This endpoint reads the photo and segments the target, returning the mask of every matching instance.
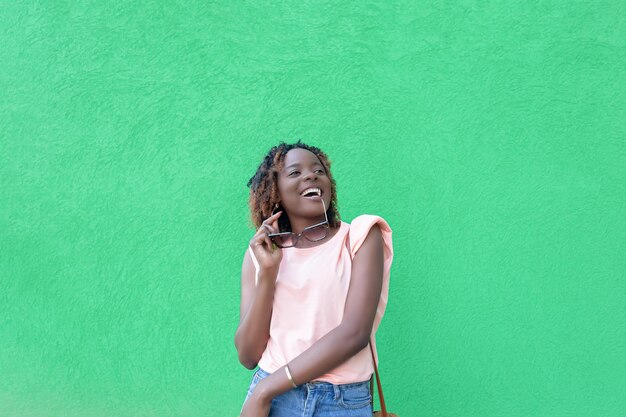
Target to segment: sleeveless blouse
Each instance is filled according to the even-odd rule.
[[[387,307],[390,269],[393,257],[392,232],[386,221],[379,216],[369,215],[361,215],[354,219],[352,224],[341,222],[339,230],[331,239],[318,246],[309,248],[284,248],[275,287],[269,338],[266,348],[259,362],[259,367],[271,374],[298,356],[322,337],[341,324],[351,278],[352,259],[358,251],[372,226],[377,223],[381,229],[384,245],[383,284],[371,335],[376,359],[378,363],[375,339],[375,334]],[[343,384],[364,381],[370,379],[373,369],[371,353],[368,346],[334,369],[314,380],[337,384]],[[259,266],[251,248],[248,248],[256,269],[255,283],[258,282]],[[345,241],[350,238],[350,255]]]

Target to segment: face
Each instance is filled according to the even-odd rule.
[[[285,155],[283,169],[278,175],[278,188],[282,204],[291,220],[292,216],[303,217],[323,217],[324,211],[321,200],[323,199],[327,210],[331,201],[331,182],[324,167],[316,155],[305,149],[297,148],[291,150]],[[306,190],[318,188],[321,193],[321,199],[318,195],[308,196]]]

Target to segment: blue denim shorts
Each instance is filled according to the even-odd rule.
[[[274,398],[272,402],[269,417],[372,417],[372,398],[368,381],[336,385],[326,382],[312,382],[303,384],[289,391]],[[250,396],[258,382],[270,374],[259,368],[253,376],[246,398]]]

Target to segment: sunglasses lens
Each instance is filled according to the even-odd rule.
[[[277,235],[271,237],[271,239],[274,243],[280,247],[289,247],[293,246],[294,242],[294,241],[293,237],[291,233],[286,233]]]
[[[328,229],[327,225],[323,225],[308,229],[302,235],[308,240],[313,242],[321,240],[325,238],[327,234],[328,230]]]

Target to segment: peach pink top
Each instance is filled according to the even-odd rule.
[[[382,232],[384,243],[384,256],[383,283],[372,332],[375,354],[378,362],[374,336],[384,314],[388,298],[390,268],[393,259],[392,232],[386,221],[379,216],[369,215],[361,215],[353,220],[352,224],[341,222],[339,231],[328,241],[318,246],[310,248],[284,248],[275,288],[269,340],[258,366],[268,372],[272,373],[292,360],[341,323],[351,278],[352,259],[363,243],[370,229],[374,224],[378,224]],[[368,346],[341,365],[316,379],[334,384],[343,384],[369,380],[373,371],[371,354]],[[258,281],[259,265],[250,248],[249,250],[256,269]],[[345,241],[350,238],[350,255]]]

